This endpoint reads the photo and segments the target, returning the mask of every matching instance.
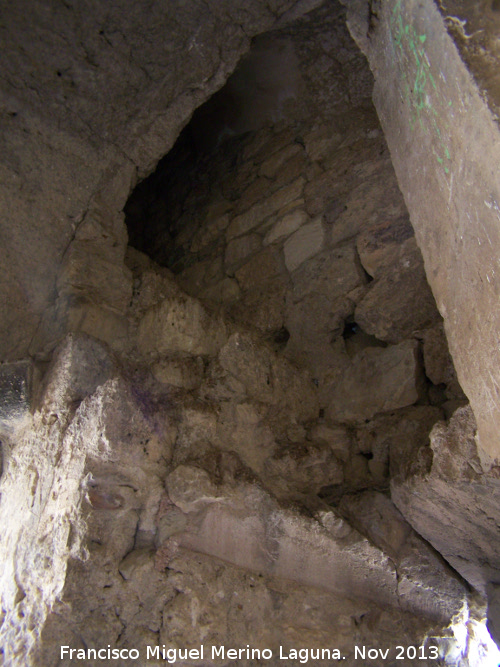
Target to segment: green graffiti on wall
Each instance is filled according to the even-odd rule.
[[[445,174],[449,173],[448,165],[451,158],[448,148],[443,140],[441,131],[436,120],[438,115],[434,105],[439,94],[438,87],[431,71],[431,65],[424,46],[427,39],[426,34],[419,34],[414,27],[403,20],[402,0],[397,0],[391,15],[391,34],[394,46],[398,50],[403,61],[407,63],[407,67],[402,70],[402,85],[405,101],[410,111],[410,129],[413,131],[417,123],[423,131],[432,134],[433,142],[433,151],[439,164],[443,167]],[[450,107],[452,102],[447,102]]]

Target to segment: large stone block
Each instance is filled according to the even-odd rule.
[[[311,381],[307,374],[299,370],[284,359],[280,358],[264,345],[260,344],[249,335],[233,334],[220,352],[220,362],[223,368],[244,385],[248,394],[252,399],[275,407],[284,419],[289,414],[299,421],[315,418],[317,414],[317,398]]]
[[[179,544],[195,551],[211,555],[244,568],[264,574],[268,573],[304,584],[389,606],[398,606],[396,573],[391,559],[353,529],[346,535],[334,534],[309,517],[297,515],[280,508],[273,498],[256,486],[247,484],[215,486],[204,471],[182,465],[170,475],[167,482],[169,493],[177,506],[184,511],[197,513],[184,533],[174,537]]]
[[[160,304],[150,309],[144,316],[139,325],[138,334],[138,346],[140,351],[145,354],[159,356],[178,352],[196,355],[213,355],[223,345],[226,335],[225,325],[220,318],[211,316],[199,302],[191,297],[169,297]]]
[[[301,209],[296,209],[278,220],[272,227],[266,235],[264,239],[264,245],[268,245],[289,236],[306,223],[309,217],[306,212]]]
[[[348,295],[363,283],[362,270],[357,260],[355,248],[349,245],[341,248],[326,250],[308,261],[295,271],[292,279],[294,287],[292,295],[293,301],[297,302],[308,296],[324,296],[331,305],[338,299]],[[320,313],[311,313],[310,317],[319,318]]]
[[[414,234],[410,221],[405,217],[395,221],[386,221],[370,227],[360,233],[356,239],[356,243],[361,263],[368,274],[375,278],[381,277],[385,271],[392,269],[399,259],[399,251],[402,244]]]
[[[251,255],[257,251],[261,246],[261,239],[259,235],[255,234],[246,234],[248,235],[233,239],[227,244],[225,252],[224,263],[226,273],[230,275],[234,275],[235,270]]]
[[[131,272],[123,265],[123,257],[114,248],[88,240],[79,240],[72,243],[65,256],[57,282],[58,291],[60,295],[69,296],[79,296],[98,304],[103,304],[123,315],[132,298],[132,279]]]
[[[230,240],[235,237],[243,234],[257,227],[265,221],[271,215],[278,212],[291,202],[299,198],[302,192],[305,180],[301,177],[292,183],[276,191],[275,193],[252,206],[249,210],[233,219],[227,230],[227,239]]]
[[[422,614],[444,623],[453,617],[457,620],[463,616],[467,603],[467,587],[426,541],[418,535],[406,521],[389,498],[375,491],[367,491],[356,495],[347,495],[343,497],[339,509],[352,525],[388,555],[395,565],[398,575],[398,592],[401,606],[404,610]]]
[[[410,340],[387,348],[367,348],[353,358],[350,366],[344,373],[342,379],[331,389],[331,398],[327,413],[329,418],[339,421],[358,421],[371,418],[376,414],[404,407],[415,403],[419,397],[419,388],[421,371],[418,362],[418,342]]]
[[[497,524],[498,508],[500,501],[500,480],[497,467],[486,471],[482,466],[475,438],[476,426],[471,409],[467,406],[456,411],[449,423],[439,422],[430,434],[430,444],[422,443],[420,447],[414,447],[402,461],[396,450],[391,449],[391,497],[405,518],[474,588],[483,594],[487,593],[488,583],[500,581],[500,540]]]
[[[384,341],[395,343],[409,337],[417,331],[433,325],[440,319],[434,298],[428,284],[421,255],[414,238],[410,238],[399,249],[397,263],[386,270],[356,307],[355,318],[364,331]]]
[[[299,229],[285,242],[284,248],[286,268],[291,272],[298,268],[303,262],[320,252],[322,248],[324,240],[324,231],[321,218],[305,225]]]
[[[116,370],[115,363],[111,354],[104,344],[90,336],[82,334],[69,334],[55,351],[50,365],[43,379],[40,405],[42,412],[51,413],[61,419],[62,415],[70,411],[72,405],[76,405],[112,377]]]

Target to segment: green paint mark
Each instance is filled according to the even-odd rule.
[[[444,141],[441,131],[437,124],[436,119],[438,112],[434,107],[436,101],[442,104],[446,103],[451,107],[453,102],[444,100],[438,98],[440,91],[431,71],[431,64],[423,45],[427,42],[427,35],[418,33],[413,25],[406,23],[403,19],[404,14],[402,0],[396,0],[390,18],[391,34],[394,47],[399,47],[401,67],[407,70],[401,72],[403,98],[408,106],[410,131],[413,131],[417,122],[420,128],[428,134],[434,135],[433,150],[439,164],[443,166],[445,173],[449,174],[449,168],[445,164],[445,160],[451,160],[450,152]],[[413,85],[408,85],[410,76]]]

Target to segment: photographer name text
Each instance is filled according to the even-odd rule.
[[[253,648],[248,645],[243,648],[228,648],[223,645],[206,647],[202,645],[197,648],[173,648],[165,646],[147,646],[141,651],[134,648],[113,648],[109,645],[105,648],[75,648],[65,645],[60,647],[60,660],[142,660],[163,660],[167,663],[173,664],[179,660],[203,661],[206,657],[212,660],[270,660],[277,656],[282,661],[293,660],[305,664],[311,661],[324,660],[345,660],[348,655],[343,655],[338,648],[287,648],[280,646],[278,650],[266,648]],[[353,650],[353,658],[359,660],[391,660],[436,659],[440,656],[437,646],[418,645],[414,646],[396,646],[392,648],[378,648],[354,645]]]

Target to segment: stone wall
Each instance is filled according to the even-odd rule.
[[[418,645],[431,635],[440,652],[436,664],[472,664],[474,640],[484,614],[484,594],[489,595],[490,628],[497,624],[499,563],[495,525],[498,485],[495,469],[487,474],[475,440],[475,422],[456,377],[443,329],[371,99],[372,81],[366,63],[348,36],[340,7],[326,5],[288,27],[257,40],[257,56],[246,61],[247,72],[272,53],[274,79],[255,115],[248,112],[248,89],[238,103],[243,116],[226,116],[196,156],[190,151],[207,129],[206,114],[196,133],[191,127],[151,181],[127,207],[131,240],[151,257],[127,246],[120,210],[130,186],[170,145],[192,109],[220,84],[248,44],[248,35],[297,17],[315,3],[276,6],[217,4],[215,13],[183,7],[183,25],[163,25],[157,15],[93,16],[84,25],[81,58],[61,47],[70,65],[58,67],[37,100],[36,86],[22,85],[30,113],[18,117],[33,132],[40,117],[40,156],[59,137],[57,156],[46,163],[47,189],[40,195],[38,175],[27,181],[34,194],[21,215],[12,199],[16,256],[30,212],[40,206],[63,217],[53,227],[52,267],[36,310],[21,305],[14,321],[29,320],[23,340],[9,329],[5,356],[25,354],[29,340],[35,361],[2,365],[1,435],[4,455],[0,504],[2,595],[1,641],[4,665],[60,664],[60,646],[138,648],[164,645],[173,649],[212,644],[298,647],[335,643],[353,665],[353,643]],[[115,52],[93,51],[94,30],[111,47],[138,56],[137,90],[123,109],[120,65],[113,94],[105,97]],[[283,64],[279,52],[294,65],[277,101],[268,98]],[[178,39],[183,65],[173,69],[164,36],[171,29]],[[48,286],[57,271],[52,303],[33,338],[37,314],[45,309]],[[14,89],[13,71],[30,78],[22,55],[7,75],[9,89]],[[432,158],[449,175],[448,154],[437,149]],[[29,48],[43,52],[50,33],[42,31]],[[105,142],[97,172],[93,147],[97,136]],[[66,236],[65,205],[72,203],[72,233]],[[53,20],[72,36],[70,6],[68,16]],[[370,32],[384,21],[372,10]],[[443,301],[435,273],[431,274],[441,310]],[[23,269],[36,259],[31,249],[23,259]],[[43,8],[36,7],[36,26],[43,25]],[[61,165],[62,182],[48,178]],[[17,123],[18,111],[11,107],[8,123]],[[76,178],[86,168],[96,181]],[[8,135],[14,149],[21,128]],[[421,534],[457,569],[457,575]],[[103,113],[101,96],[114,102]],[[56,129],[60,107],[66,123]],[[143,237],[134,224],[149,224]],[[18,7],[9,20],[19,27]],[[36,261],[44,260],[45,238]],[[18,171],[26,172],[27,152]]]
[[[171,158],[133,195],[127,208],[131,237],[144,230],[140,247],[174,271],[178,285],[214,309],[222,307],[227,316],[250,329],[296,363],[309,369],[319,390],[321,407],[327,409],[329,418],[339,421],[361,421],[378,413],[418,403],[444,406],[449,415],[464,399],[448,355],[440,317],[426,279],[422,260],[376,116],[366,97],[359,107],[310,122],[299,120],[267,126],[226,142],[210,153],[196,154],[184,135]]]
[[[478,39],[487,43],[496,20],[493,6],[478,20],[471,3],[464,3],[456,17],[453,2],[441,16],[433,2],[384,2],[369,23],[366,3],[348,2],[350,30],[369,60],[375,78],[374,101],[389,145],[395,169],[425,261],[427,275],[441,313],[461,384],[472,405],[479,432],[467,435],[468,416],[462,415],[453,422],[454,464],[434,462],[430,477],[410,474],[407,485],[396,483],[393,495],[404,514],[442,553],[462,555],[459,569],[475,587],[494,595],[500,563],[490,549],[490,537],[484,542],[481,516],[491,523],[496,510],[487,507],[490,498],[498,497],[499,414],[498,387],[498,300],[497,249],[499,245],[498,180],[496,176],[500,129],[483,98],[487,97],[494,112],[497,93],[493,74],[494,49],[485,68],[485,52],[475,48]],[[423,493],[435,513],[449,516],[440,528],[430,526],[428,509],[421,514],[417,508]],[[461,45],[461,51],[483,91],[479,89],[445,27]],[[434,451],[439,458],[447,448],[448,436],[439,438]],[[497,627],[498,608],[492,600],[490,626]],[[478,29],[473,35],[465,33],[468,17]],[[465,524],[474,525],[470,545]],[[473,471],[478,456],[482,464]],[[482,555],[470,555],[477,548]],[[478,485],[470,484],[470,474]]]
[[[121,211],[136,180],[146,175],[169,149],[194,110],[221,86],[247,49],[253,35],[290,20],[318,4],[310,1],[259,2],[177,3],[175,11],[165,11],[164,3],[154,2],[145,14],[135,3],[124,0],[113,7],[98,3],[20,2],[2,9],[2,51],[5,55],[2,82],[1,152],[2,170],[1,289],[0,359],[16,360],[54,346],[62,330],[75,329],[71,314],[67,317],[65,299],[57,301],[56,278],[67,249],[77,235],[88,240],[89,254],[108,249],[112,263],[121,248],[120,263],[127,243]],[[113,321],[113,304],[107,303],[103,309]]]
[[[498,162],[499,130],[447,31],[434,3],[403,3],[396,1],[384,3],[377,20],[372,27],[360,21],[358,7],[352,3],[351,29],[362,49],[366,52],[375,75],[374,101],[388,142],[395,168],[425,261],[428,278],[442,315],[461,384],[470,400],[477,419],[481,448],[493,461],[499,454],[497,423],[499,419],[498,382],[497,301],[498,191],[495,167]]]

